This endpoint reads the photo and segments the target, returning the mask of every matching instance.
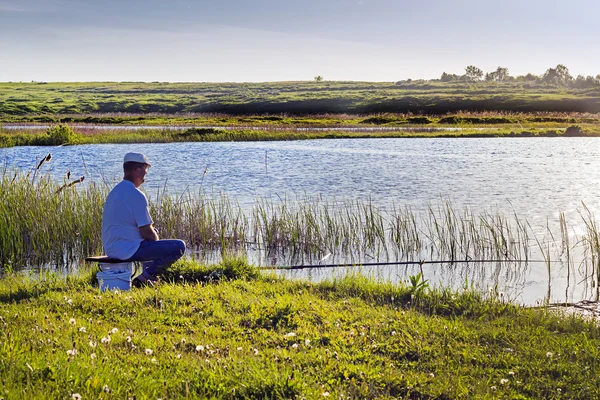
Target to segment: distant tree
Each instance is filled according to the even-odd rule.
[[[471,65],[465,68],[465,76],[468,80],[472,81],[476,81],[481,80],[484,75],[483,71],[479,68],[475,66]]]
[[[321,82],[323,81],[323,77],[319,75],[320,76],[315,76],[314,79],[315,82]]]
[[[488,73],[486,73],[485,78],[486,81],[505,81],[509,79],[508,68],[500,67],[498,67],[496,71]]]
[[[561,64],[557,64],[556,68],[549,68],[542,77],[542,81],[546,83],[554,84],[559,85],[564,85],[568,83],[573,80],[573,77],[571,76],[567,67]]]

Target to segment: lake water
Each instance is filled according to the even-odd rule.
[[[86,181],[105,181],[114,183],[122,178],[121,165],[123,155],[128,151],[145,152],[153,165],[146,179],[145,188],[151,194],[166,187],[169,192],[195,191],[201,188],[215,193],[224,192],[245,207],[250,207],[258,197],[272,198],[319,195],[325,199],[353,199],[373,202],[383,207],[408,205],[414,210],[425,210],[428,206],[450,201],[457,210],[466,207],[475,212],[503,213],[509,216],[514,213],[528,221],[534,231],[547,232],[546,225],[555,226],[562,211],[565,215],[573,240],[584,232],[585,226],[582,219],[583,203],[595,214],[600,209],[599,138],[455,138],[451,139],[350,139],[274,142],[236,142],[69,146],[61,147],[19,147],[0,150],[4,164],[25,169],[35,167],[40,159],[51,152],[54,159],[45,167],[60,180],[69,169],[73,176],[86,175]],[[500,287],[519,300],[531,304],[548,294],[548,273],[544,264],[531,264],[510,287]],[[574,288],[564,283],[568,268],[559,266],[552,270],[552,299],[564,300],[566,296],[577,299],[588,296],[582,287]],[[434,283],[454,282],[455,286],[460,285],[470,273],[462,267],[447,269],[433,266],[426,268],[426,275]],[[415,270],[386,267],[367,271],[377,275],[388,275],[393,279],[402,279]],[[319,271],[298,271],[301,276],[318,277],[329,272]],[[499,283],[488,279],[498,273],[492,270],[476,273],[487,275],[486,282]]]

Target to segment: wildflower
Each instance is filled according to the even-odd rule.
[[[127,336],[126,339],[127,343],[131,343],[132,339],[130,336]]]
[[[509,374],[507,375],[513,376],[516,374],[512,371],[511,371],[507,373]]]
[[[89,342],[89,346],[93,348],[95,348],[97,346],[97,342],[93,341],[90,340]]]
[[[103,391],[106,393],[111,393],[112,390],[110,389],[108,385],[105,384],[103,387]]]
[[[77,354],[77,350],[75,349],[71,349],[73,350],[67,350],[67,354],[69,357],[74,356]]]
[[[492,386],[489,388],[493,391],[497,390],[496,389],[496,386]]]
[[[286,333],[288,334],[284,335],[284,338],[291,338],[296,337],[296,333],[292,332],[289,332],[291,333]]]
[[[111,334],[114,334],[118,333],[118,329],[116,328],[112,328],[111,332],[113,333]]]
[[[81,400],[82,398],[82,396],[78,393],[73,393],[72,396],[72,400]]]
[[[242,347],[238,347],[237,350],[237,351],[241,351],[244,349]]]
[[[91,353],[90,355],[91,359],[96,359],[96,357],[97,357],[95,353]]]
[[[396,334],[396,331],[392,331],[391,334],[393,336],[397,335]]]
[[[68,299],[66,300],[67,304],[72,305],[73,302],[72,299]]]
[[[553,357],[553,353],[551,352],[547,352],[546,355],[547,358],[549,358]]]
[[[430,373],[429,376],[429,377],[434,378],[435,376],[435,374],[434,373]]]
[[[147,355],[151,355],[153,354],[153,350],[148,348],[146,349],[145,350],[145,354]]]
[[[255,348],[253,350],[254,355],[258,355],[259,354],[259,350]]]
[[[298,344],[296,343],[295,343],[291,346],[293,349],[297,349],[298,348]]]
[[[101,340],[102,343],[110,343],[111,340],[110,335],[106,337],[103,337]]]
[[[86,328],[82,326],[82,327],[79,328],[79,332],[85,333],[86,332]]]
[[[311,341],[308,339],[306,339],[305,342],[305,346],[308,346],[306,347],[310,346]]]
[[[181,344],[186,344],[186,339],[184,338],[181,339]]]
[[[71,325],[75,325],[76,324],[76,320],[73,318],[72,317],[69,321],[69,322]]]
[[[176,358],[179,359],[181,359],[181,354],[177,354]]]
[[[204,346],[200,345],[197,345],[196,347],[196,351],[201,352],[199,351],[203,351],[205,350]]]
[[[330,393],[326,391],[321,394],[323,397],[329,397],[330,395]]]
[[[156,358],[152,358],[151,361],[152,363],[157,364],[158,362]]]
[[[500,382],[500,384],[504,385],[508,383],[509,382],[508,379],[501,379]]]

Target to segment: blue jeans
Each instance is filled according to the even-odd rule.
[[[139,247],[132,257],[124,261],[142,261],[143,271],[144,275],[154,277],[159,273],[163,271],[171,265],[177,260],[183,256],[186,248],[185,244],[182,240],[172,239],[164,239],[166,240],[151,241],[145,240],[141,242]]]

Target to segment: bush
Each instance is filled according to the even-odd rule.
[[[564,134],[564,136],[569,137],[580,137],[584,136],[584,134],[582,130],[579,126],[575,125],[572,125],[567,128]]]
[[[55,126],[50,127],[46,132],[48,136],[48,145],[59,145],[72,143],[76,141],[77,136],[70,126],[60,124]]]

